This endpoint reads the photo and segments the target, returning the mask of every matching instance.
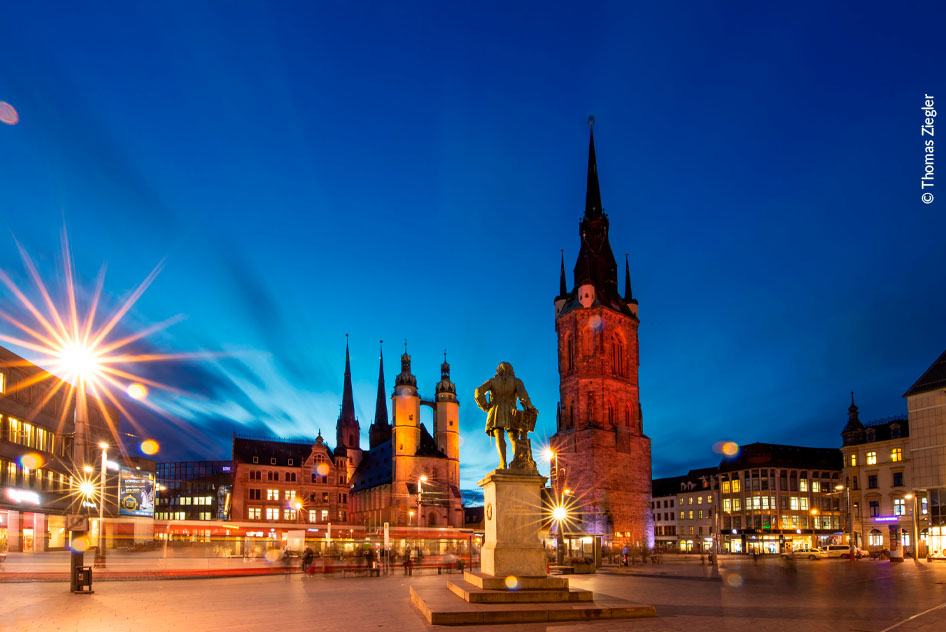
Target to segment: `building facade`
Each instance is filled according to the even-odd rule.
[[[65,531],[65,516],[69,513],[88,512],[97,517],[97,498],[82,498],[78,487],[83,480],[99,481],[100,461],[92,460],[93,474],[85,472],[82,466],[89,463],[88,458],[77,458],[75,453],[76,423],[76,398],[71,395],[72,388],[39,367],[0,346],[0,550],[6,548],[12,552],[39,552],[47,550],[64,550],[68,545],[68,535]],[[87,396],[86,424],[81,429],[92,446],[102,442],[115,446],[112,428],[118,428],[118,415],[114,408]],[[110,488],[117,483],[117,477],[109,474],[107,484]],[[115,503],[107,503],[107,515],[114,515]],[[93,538],[97,538],[98,520],[93,522]]]
[[[564,486],[574,490],[583,516],[582,531],[604,537],[618,546],[652,547],[655,540],[650,506],[651,484],[650,440],[643,433],[638,383],[638,303],[632,294],[627,260],[623,297],[618,289],[617,265],[608,239],[609,219],[602,209],[593,134],[590,139],[585,212],[579,224],[580,248],[574,269],[574,286],[568,291],[563,256],[561,269],[559,294],[555,299],[555,327],[557,335],[560,390],[556,432],[550,442],[559,459],[557,474],[565,479]]]
[[[229,520],[232,501],[234,470],[232,461],[191,461],[184,462],[158,463],[156,469],[156,483],[158,487],[155,506],[155,520]]]
[[[841,450],[758,443],[743,446],[735,457],[724,459],[719,468],[719,486],[721,529],[724,551],[735,553],[776,554],[798,549],[843,542],[841,501],[842,493],[835,488],[841,484],[842,460]]]
[[[907,401],[910,435],[910,457],[912,468],[912,483],[915,498],[914,513],[917,519],[915,528],[920,534],[919,554],[939,558],[946,558],[946,352],[944,352],[904,395]]]
[[[416,378],[411,371],[411,358],[405,349],[391,398],[393,425],[389,423],[385,392],[382,353],[379,357],[379,374],[375,418],[369,430],[369,450],[365,453],[351,480],[352,522],[374,529],[387,523],[393,526],[444,527],[464,527],[464,515],[459,484],[459,405],[455,386],[450,379],[450,368],[445,355],[441,368],[441,379],[436,385],[433,399],[422,398],[418,391]],[[433,435],[420,421],[421,405],[433,409]]]
[[[652,480],[652,508],[656,548],[665,552],[711,552],[716,528],[716,518],[715,480],[719,469],[715,467],[690,470],[687,475]]]
[[[850,527],[846,520],[843,527],[846,532],[852,530],[855,545],[875,552],[885,549],[894,552],[912,551],[913,495],[910,449],[910,425],[907,418],[895,418],[862,424],[852,395],[851,405],[848,410],[848,421],[842,432],[844,503],[850,503]]]

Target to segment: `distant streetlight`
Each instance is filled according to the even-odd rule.
[[[428,481],[428,477],[423,474],[419,476],[417,484],[417,500],[418,522],[418,526],[421,526],[422,510],[422,484]]]

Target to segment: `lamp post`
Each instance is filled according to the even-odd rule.
[[[107,451],[109,444],[105,442],[100,442],[98,446],[102,449],[101,460],[100,499],[99,514],[99,525],[98,544],[94,562],[94,566],[98,568],[104,568],[106,565],[105,540],[104,506],[105,502],[106,492],[107,462]]]
[[[842,491],[846,491],[846,499],[848,519],[849,556],[850,561],[855,561],[856,559],[855,543],[853,529],[853,515],[850,497],[850,486],[839,484],[834,487],[836,493],[840,493]]]
[[[917,504],[916,493],[909,493],[905,495],[905,500],[912,500],[911,518],[913,532],[911,538],[914,560],[918,560],[918,536],[917,509]]]
[[[417,486],[417,499],[418,521],[418,527],[422,526],[421,525],[422,511],[422,484],[428,480],[426,475],[420,475],[418,479]]]
[[[555,502],[560,502],[564,505],[564,499],[563,494],[560,501],[559,484],[559,471],[558,454],[550,448],[544,450],[544,456],[549,462],[551,471],[553,461],[554,463],[554,475],[550,472],[552,480],[553,498]],[[556,518],[556,563],[560,566],[564,564],[563,552],[564,544],[563,525],[564,511],[561,519]],[[553,510],[553,518],[555,510]]]

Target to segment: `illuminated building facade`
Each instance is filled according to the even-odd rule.
[[[232,502],[233,478],[233,461],[191,461],[184,462],[158,463],[156,469],[156,481],[158,488],[155,505],[155,520],[228,520]]]
[[[850,494],[850,507],[855,545],[875,552],[882,550],[913,550],[913,510],[910,447],[910,424],[907,418],[895,418],[862,424],[852,395],[851,405],[848,410],[848,421],[842,432],[843,443],[842,450],[844,465],[842,484],[850,487],[843,492],[842,503],[846,505]],[[844,531],[849,531],[846,520],[842,527]]]
[[[411,372],[411,358],[405,349],[391,398],[393,425],[389,424],[384,385],[383,356],[379,358],[379,374],[375,418],[369,430],[369,448],[351,480],[352,520],[371,529],[379,527],[386,522],[393,526],[438,527],[464,527],[464,515],[459,483],[459,406],[455,386],[450,379],[450,367],[445,358],[441,366],[441,379],[436,385],[433,399],[422,398],[419,393],[416,378]],[[421,405],[433,409],[433,435],[420,421]]]
[[[650,439],[644,435],[638,385],[638,301],[632,296],[628,263],[626,262],[624,295],[618,291],[617,265],[608,239],[609,221],[601,206],[593,133],[590,140],[585,213],[579,224],[580,249],[574,269],[574,287],[568,291],[563,256],[559,294],[555,299],[555,327],[557,335],[560,390],[556,432],[550,444],[558,456],[557,484],[572,490],[582,516],[581,532],[598,535],[617,546],[652,547],[654,540],[651,506],[651,464]]]
[[[907,401],[910,436],[910,455],[912,474],[912,487],[915,492],[917,521],[916,527],[920,535],[920,554],[938,558],[946,558],[946,352],[944,352],[904,395]]]
[[[690,470],[687,475],[652,480],[652,508],[655,536],[655,547],[666,552],[699,552],[712,550],[713,537],[716,529],[716,504],[714,482],[718,472],[716,467]]]
[[[45,371],[6,349],[0,346],[0,549],[5,544],[10,552],[39,552],[47,550],[64,550],[67,545],[67,535],[64,528],[66,514],[82,512],[81,501],[76,493],[79,474],[73,464],[75,398],[66,398],[68,387],[53,391],[61,382]],[[118,416],[116,410],[88,396],[89,431],[93,444],[103,441],[115,445],[109,427],[117,428]],[[90,506],[83,508],[97,516],[97,504],[86,501]],[[103,407],[109,417],[107,423],[102,411]],[[108,485],[114,485],[114,477]]]
[[[724,551],[734,553],[778,554],[797,549],[841,543],[843,494],[834,489],[841,481],[842,459],[841,450],[758,443],[742,446],[736,457],[724,459],[719,468],[719,487],[721,530]]]

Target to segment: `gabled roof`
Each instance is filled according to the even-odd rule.
[[[252,464],[254,455],[259,465],[274,465],[284,467],[300,467],[312,451],[313,443],[308,443],[273,440],[263,440],[239,437],[233,437],[233,458],[235,462]],[[292,459],[292,465],[289,464],[289,459]]]
[[[652,498],[672,496],[682,493],[693,492],[712,489],[712,477],[718,473],[717,466],[690,470],[687,475],[657,479],[652,480]]]
[[[946,350],[939,357],[903,396],[907,397],[918,394],[935,390],[946,389]]]
[[[438,448],[436,442],[427,430],[425,424],[420,424],[421,436],[420,444],[415,454],[416,456],[423,457],[428,457],[447,458],[445,454]]]

